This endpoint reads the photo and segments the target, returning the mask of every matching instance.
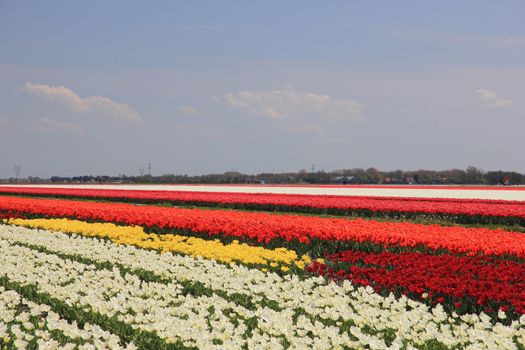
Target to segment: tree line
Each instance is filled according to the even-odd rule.
[[[403,171],[405,170],[383,171],[372,168],[365,169],[356,168],[328,171],[309,172],[303,169],[297,172],[275,173],[245,174],[235,171],[215,174],[195,175],[181,175],[169,174],[157,176],[148,175],[134,176],[121,175],[117,176],[95,176],[89,175],[68,177],[56,176],[49,178],[30,177],[19,179],[13,178],[0,180],[4,183],[12,182],[25,183],[118,183],[132,184],[137,183],[164,184],[170,183],[179,184],[231,184],[254,183],[278,184],[415,184],[458,185],[474,184],[483,185],[516,185],[525,184],[525,175],[514,171],[485,171],[470,165],[467,169],[427,170]]]

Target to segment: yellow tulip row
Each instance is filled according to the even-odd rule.
[[[165,234],[161,235],[146,233],[141,226],[120,226],[110,223],[90,223],[82,221],[65,219],[8,219],[9,224],[31,228],[38,228],[53,231],[70,233],[90,237],[106,238],[117,244],[124,244],[133,245],[141,248],[158,250],[162,252],[175,252],[197,257],[198,256],[222,262],[231,263],[239,262],[245,264],[262,264],[274,268],[280,267],[281,270],[286,271],[293,265],[302,269],[312,261],[307,255],[300,256],[294,251],[283,248],[271,249],[255,246],[251,246],[234,240],[231,244],[224,244],[217,239],[213,240],[207,240],[199,238],[172,234]]]

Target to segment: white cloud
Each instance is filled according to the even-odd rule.
[[[240,91],[236,93],[229,93],[223,96],[224,102],[232,108],[242,110],[251,114],[277,120],[291,120],[300,121],[307,117],[314,117],[318,120],[329,118],[341,118],[345,119],[358,120],[362,119],[362,113],[365,105],[351,99],[340,99],[324,95],[307,92],[302,92],[292,88],[287,88],[282,90],[266,91]]]
[[[178,110],[180,114],[184,115],[185,116],[190,116],[194,115],[198,113],[198,110],[192,106],[180,106]]]
[[[485,106],[490,107],[508,107],[512,106],[512,100],[504,99],[500,99],[497,93],[496,92],[484,89],[479,89],[475,91],[477,92],[478,98]]]
[[[67,122],[63,122],[48,118],[41,118],[36,125],[37,130],[56,131],[61,131],[78,132],[83,130],[82,126],[78,124],[74,123]]]
[[[112,119],[121,123],[140,123],[142,119],[141,115],[136,111],[126,104],[122,104],[114,102],[108,98],[99,96],[86,97],[82,98],[73,91],[63,86],[54,86],[35,84],[28,82],[24,86],[23,90],[28,94],[60,104],[72,111],[82,113],[86,113],[103,116]]]

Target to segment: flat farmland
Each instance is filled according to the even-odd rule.
[[[94,185],[67,185],[59,186],[0,186],[0,348],[164,349],[525,349],[525,188],[515,187],[332,186]]]

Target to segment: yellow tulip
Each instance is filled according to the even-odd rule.
[[[148,249],[154,249],[163,252],[169,251],[206,258],[228,263],[239,262],[246,264],[268,265],[274,268],[283,265],[280,270],[288,272],[289,268],[285,265],[295,265],[302,270],[312,260],[307,256],[298,256],[295,251],[283,248],[271,249],[248,245],[235,240],[228,244],[224,244],[217,239],[209,240],[194,237],[170,234],[161,235],[146,233],[141,226],[120,226],[110,223],[90,223],[76,220],[62,219],[11,219],[7,222],[13,225],[77,234],[89,237],[107,238],[117,244],[126,244]]]

